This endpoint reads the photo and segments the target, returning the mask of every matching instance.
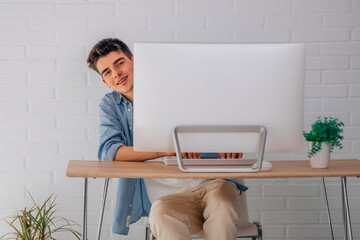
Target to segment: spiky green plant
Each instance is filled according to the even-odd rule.
[[[343,138],[341,134],[343,131],[342,127],[345,126],[343,122],[336,118],[328,117],[318,117],[314,124],[312,124],[311,129],[307,134],[304,130],[303,134],[306,141],[312,142],[312,147],[308,154],[308,158],[314,155],[322,149],[322,143],[324,142],[330,144],[330,152],[333,152],[334,147],[339,147],[341,150],[343,146],[341,142]]]
[[[1,236],[0,239],[32,240],[55,240],[54,234],[58,232],[70,232],[76,239],[80,239],[81,234],[77,231],[73,229],[73,226],[78,225],[74,222],[63,217],[57,216],[55,214],[57,210],[55,202],[56,198],[53,193],[41,206],[36,203],[30,193],[29,194],[34,205],[30,210],[25,209],[23,210],[17,210],[14,216],[4,219],[14,231]]]

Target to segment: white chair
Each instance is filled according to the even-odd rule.
[[[261,225],[260,223],[256,221],[252,222],[249,221],[248,210],[246,196],[246,192],[243,192],[240,197],[241,207],[241,211],[243,214],[241,216],[239,228],[237,236],[238,236],[237,239],[246,238],[247,238],[262,240],[262,230]],[[146,228],[146,240],[154,240],[156,239],[152,233],[148,225]],[[200,231],[192,235],[193,240],[194,239],[200,239],[204,238],[204,234],[203,230]],[[241,182],[244,183],[243,179],[240,179]]]

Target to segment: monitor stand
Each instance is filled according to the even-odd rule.
[[[174,128],[173,132],[173,136],[178,165],[180,170],[184,172],[243,172],[247,173],[252,172],[257,172],[261,169],[263,161],[267,131],[265,127],[260,125],[241,125],[219,126],[214,125],[206,126],[202,126],[189,125],[185,126],[178,126]],[[193,133],[216,132],[220,132],[224,133],[229,132],[258,132],[260,135],[260,142],[257,156],[257,160],[255,164],[250,167],[213,167],[185,167],[181,152],[178,136],[178,133],[182,133]]]

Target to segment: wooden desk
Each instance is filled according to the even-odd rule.
[[[346,177],[353,177],[360,176],[360,160],[354,159],[341,159],[339,160],[331,160],[329,169],[314,169],[310,167],[310,163],[306,160],[294,161],[271,161],[272,165],[272,170],[268,171],[262,171],[254,173],[185,173],[179,170],[178,166],[166,166],[162,163],[156,162],[119,162],[111,161],[107,162],[74,160],[69,161],[66,173],[67,177],[76,177],[85,179],[84,190],[84,205],[83,228],[83,239],[87,239],[87,222],[86,218],[87,198],[87,178],[105,178],[103,201],[103,208],[106,200],[108,181],[109,178],[228,178],[289,178],[340,177],[341,179],[343,206],[344,228],[345,240],[349,234],[349,238],[352,239],[352,235],[346,183]],[[98,239],[100,239],[103,211],[102,212],[100,218],[98,234]]]
[[[268,171],[262,171],[255,173],[185,173],[179,170],[178,166],[166,166],[162,163],[156,162],[120,162],[110,161],[106,162],[73,160],[69,161],[66,174],[69,177],[94,178],[301,178],[324,177],[341,177],[360,176],[360,160],[354,159],[345,159],[341,160],[331,160],[329,169],[314,169],[310,167],[310,163],[306,160],[286,161],[271,161],[272,165],[272,170]]]

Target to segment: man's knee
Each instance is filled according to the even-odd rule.
[[[162,218],[169,213],[169,206],[168,204],[164,204],[164,200],[160,199],[156,199],[152,205],[150,212],[149,217],[150,224],[161,221],[161,217]]]
[[[209,192],[211,196],[211,200],[215,200],[221,202],[225,204],[233,204],[239,201],[239,195],[240,197],[239,191],[234,183],[229,181],[222,180],[215,183],[214,190]]]
[[[178,205],[180,204],[175,202],[171,199],[163,198],[158,198],[160,199],[156,199],[152,205],[149,216],[149,220],[150,224],[155,223],[159,223],[166,224],[171,218],[171,221],[184,221],[184,212],[181,211],[182,208]]]
[[[206,197],[206,206],[204,210],[204,217],[209,219],[210,215],[221,216],[227,218],[232,218],[237,219],[240,214],[240,197],[239,192],[235,184],[231,182],[227,181],[218,181],[214,187],[214,189],[210,191]]]
[[[149,216],[149,221],[151,230],[155,236],[159,239],[176,239],[182,240],[187,239],[185,240],[191,239],[190,227],[188,226],[187,215],[181,214],[181,210],[173,205],[166,199],[157,199],[153,204]]]

